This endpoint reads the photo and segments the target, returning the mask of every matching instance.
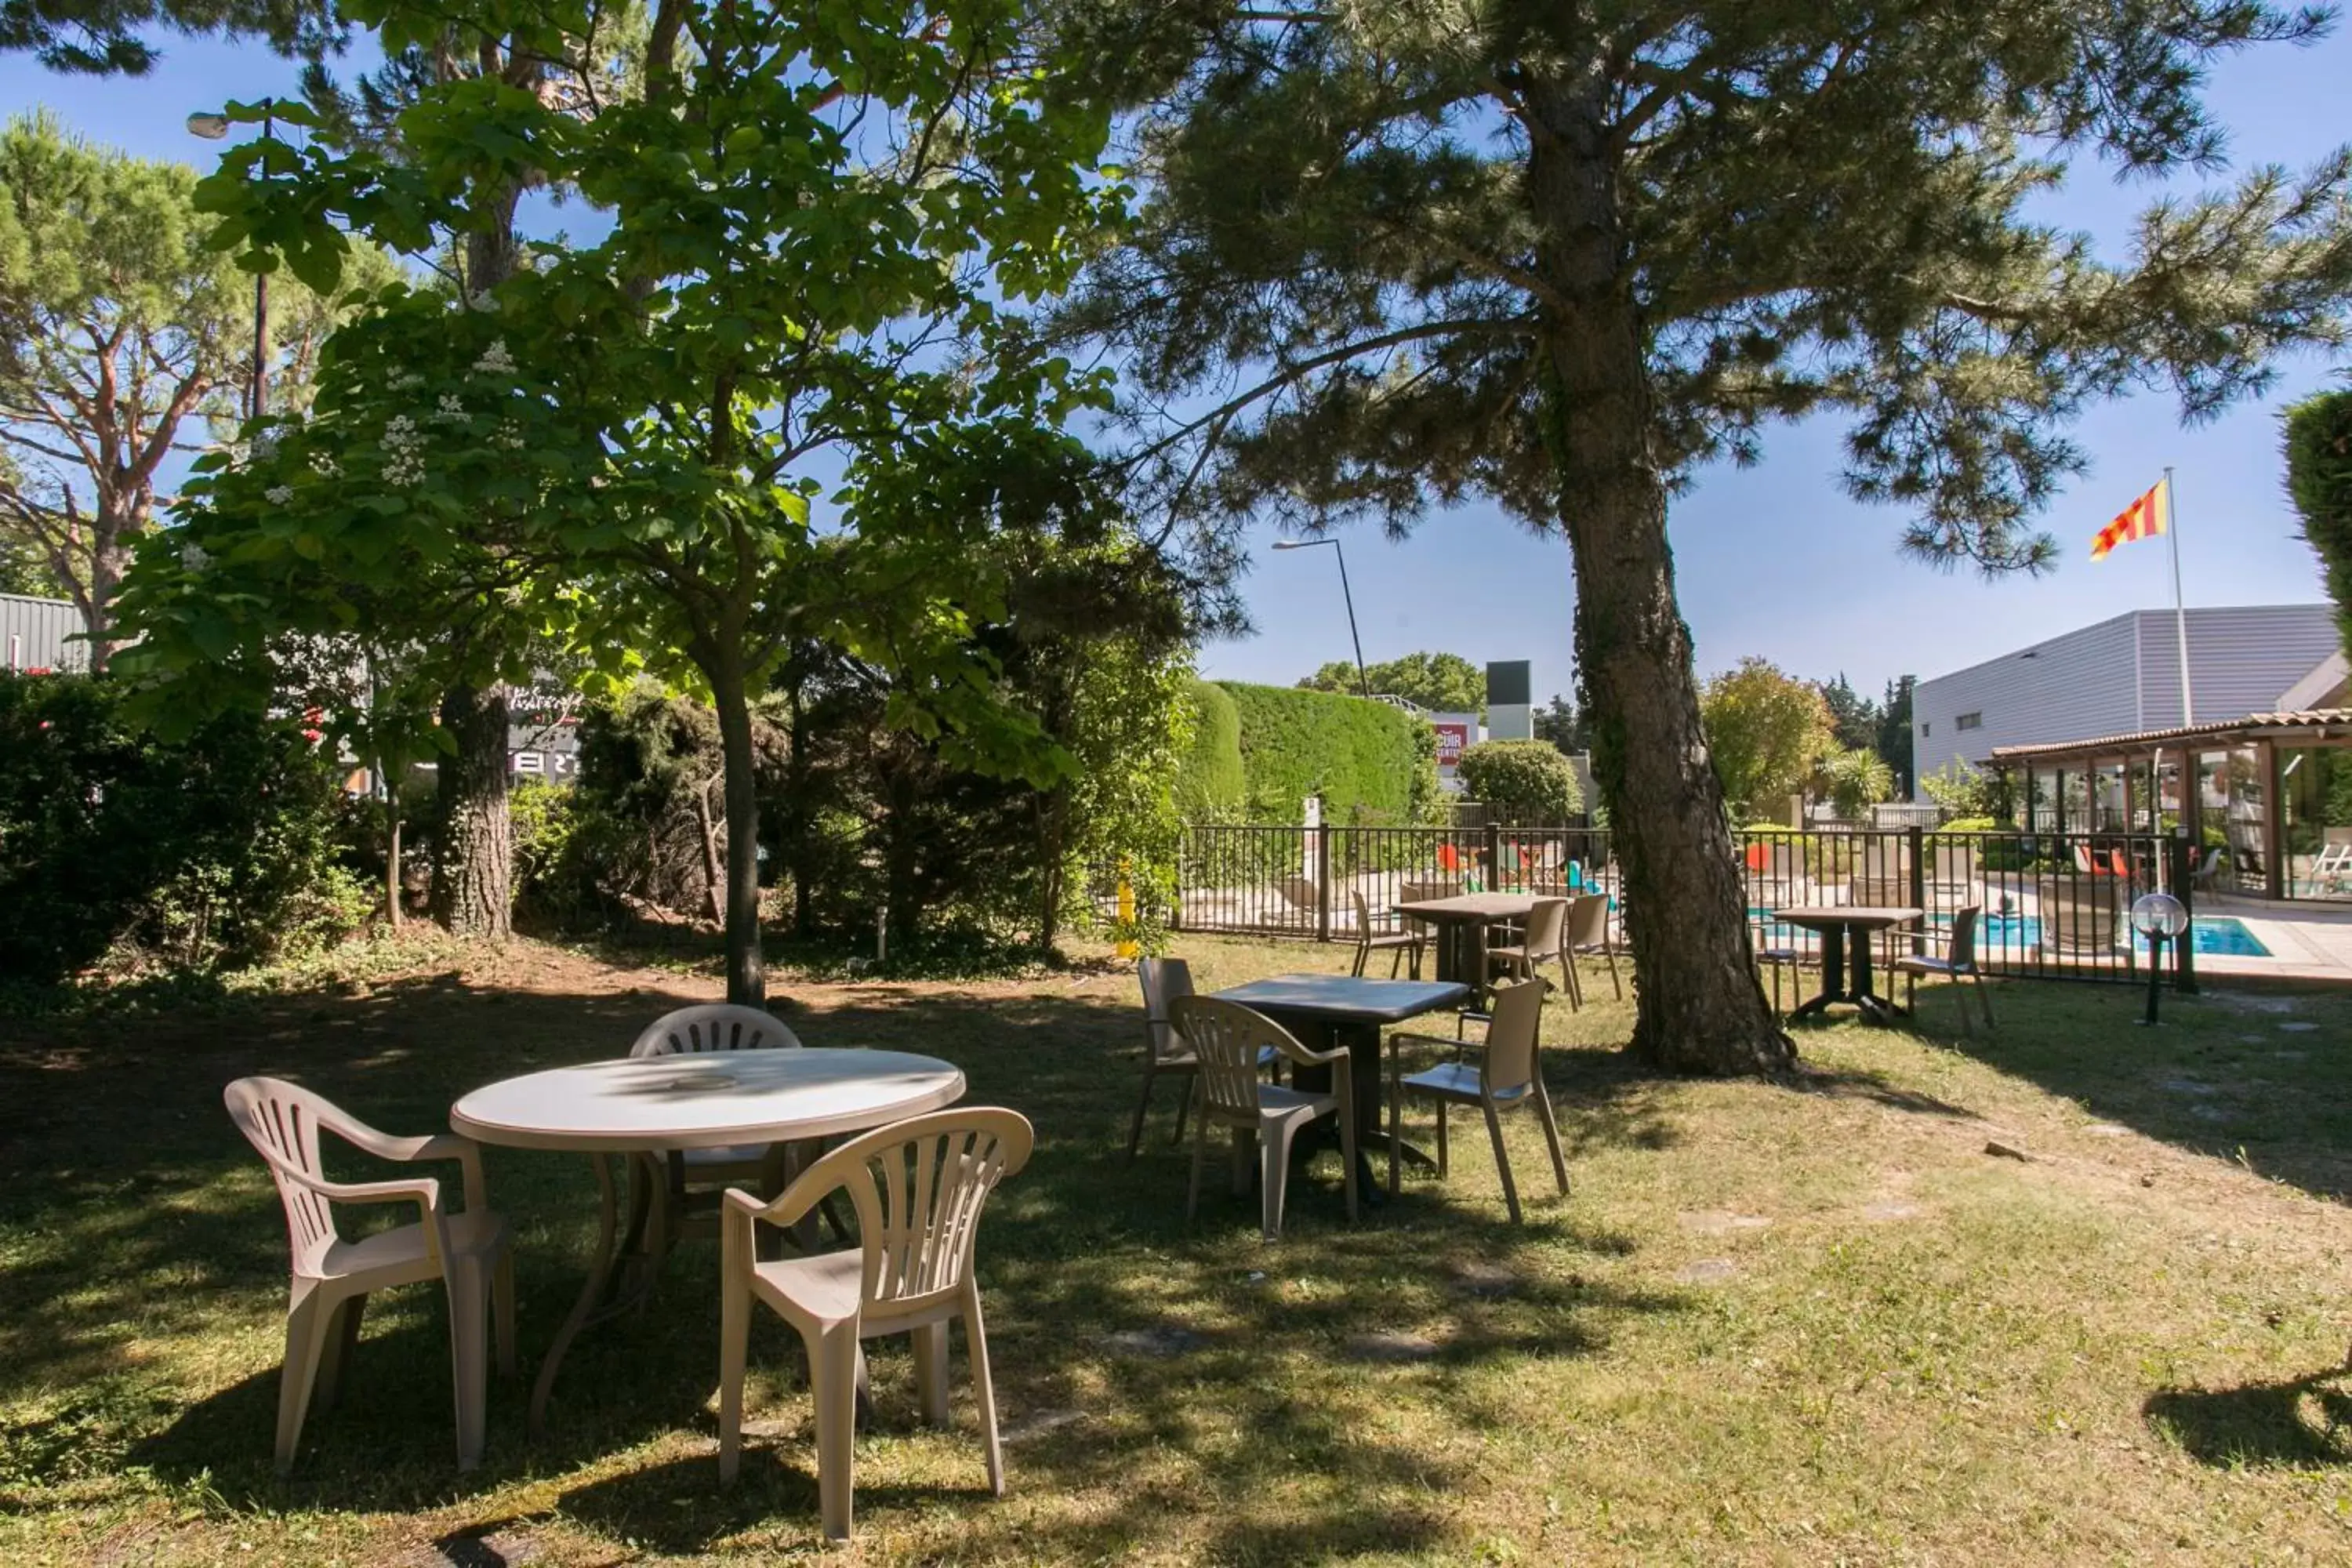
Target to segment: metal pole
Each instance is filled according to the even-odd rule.
[[[1331,541],[1339,563],[1343,589],[1343,597],[1350,626],[1351,639],[1360,678],[1360,694],[1369,700],[1370,696],[1352,603],[1352,596],[1344,563],[1344,550],[1336,538]]]
[[[263,414],[267,400],[268,335],[268,273],[257,273],[255,283],[254,358],[249,393],[248,419],[257,421]],[[274,98],[264,100],[265,113],[263,138],[266,142],[274,140]]]
[[[2176,626],[2181,683],[2182,727],[2192,727],[2194,723],[2190,679],[2190,668],[2178,542],[2178,520],[2173,482],[2173,469],[2168,465],[2165,469],[2164,486],[2167,533],[2170,542],[2176,600]]]

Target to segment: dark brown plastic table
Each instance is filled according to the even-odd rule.
[[[1538,900],[1538,894],[1489,892],[1402,903],[1394,906],[1394,912],[1436,925],[1436,973],[1438,979],[1482,986],[1486,979],[1487,928],[1496,923],[1527,920]]]
[[[1776,909],[1772,917],[1780,922],[1817,931],[1822,937],[1822,991],[1796,1009],[1791,1019],[1824,1012],[1832,1003],[1846,1002],[1856,1005],[1873,1022],[1888,1025],[1903,1015],[1903,1008],[1874,992],[1871,956],[1872,939],[1878,931],[1907,925],[1923,918],[1924,910],[1913,907],[1815,905]]]
[[[1429,1013],[1458,1005],[1470,999],[1470,987],[1458,983],[1373,979],[1319,973],[1293,973],[1249,983],[1215,993],[1216,998],[1237,1003],[1274,1018],[1313,1051],[1343,1043],[1349,1047],[1361,1189],[1378,1201],[1379,1191],[1364,1152],[1368,1145],[1386,1146],[1387,1135],[1381,1122],[1382,1028]],[[1311,1092],[1328,1087],[1328,1068],[1299,1068],[1295,1072],[1300,1088]],[[1418,1150],[1403,1151],[1419,1163],[1428,1163]]]

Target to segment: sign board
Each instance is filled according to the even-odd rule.
[[[1462,713],[1438,713],[1432,715],[1431,721],[1435,734],[1437,769],[1442,785],[1450,792],[1460,788],[1456,768],[1462,752],[1480,738],[1476,715]]]

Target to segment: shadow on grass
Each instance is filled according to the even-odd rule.
[[[523,1381],[492,1381],[488,1464],[457,1474],[445,1307],[435,1285],[379,1295],[337,1409],[312,1412],[296,1474],[281,1483],[270,1466],[278,1384],[275,1346],[288,1275],[283,1217],[264,1170],[221,1112],[221,1085],[252,1072],[295,1078],[394,1133],[437,1130],[464,1089],[521,1071],[618,1055],[648,1019],[701,989],[689,984],[596,994],[480,988],[453,971],[245,1003],[231,1018],[168,1016],[131,1028],[50,1023],[0,1047],[0,1392],[28,1489],[77,1479],[98,1454],[243,1508],[362,1511],[442,1507],[678,1433],[708,1439],[717,1342],[717,1250],[682,1247],[645,1312],[592,1329],[566,1359],[543,1443],[522,1437],[527,1383],[577,1288],[595,1206],[583,1160],[488,1150],[488,1190],[518,1235]],[[1173,1103],[1156,1106],[1143,1158],[1123,1158],[1138,1077],[1133,997],[1093,971],[1065,992],[913,994],[889,982],[772,1004],[809,1043],[913,1050],[953,1059],[968,1073],[971,1102],[1012,1104],[1039,1126],[1034,1163],[992,1202],[981,1255],[1005,1418],[1070,1408],[1087,1418],[1015,1445],[1017,1485],[1106,1496],[1059,1546],[1022,1531],[1022,1551],[1109,1552],[1168,1527],[1211,1531],[1207,1554],[1286,1559],[1350,1542],[1412,1551],[1461,1521],[1422,1498],[1457,1478],[1409,1436],[1379,1441],[1383,1380],[1406,1379],[1462,1429],[1491,1426],[1461,1374],[1503,1358],[1591,1356],[1627,1314],[1682,1310],[1679,1298],[1621,1293],[1585,1283],[1575,1260],[1631,1253],[1633,1238],[1592,1229],[1553,1196],[1531,1122],[1512,1131],[1529,1223],[1509,1226],[1498,1204],[1417,1176],[1394,1201],[1348,1226],[1331,1154],[1294,1185],[1285,1242],[1258,1243],[1255,1204],[1209,1184],[1198,1224],[1183,1217],[1187,1151],[1166,1145]],[[808,1455],[789,1447],[726,1498],[692,1460],[656,1463],[574,1489],[565,1507],[613,1534],[688,1549],[780,1512],[814,1531]],[[1662,1088],[1607,1050],[1559,1049],[1546,1061],[1573,1148],[1668,1146]],[[1324,1475],[1315,1500],[1272,1518],[1252,1511],[1248,1479],[1293,1454]],[[860,1492],[865,1509],[964,1507],[971,1489],[903,1484],[876,1464]],[[754,1342],[760,1363],[803,1389],[797,1346],[772,1323]],[[1171,1451],[1193,1483],[1128,1484],[1143,1458]],[[1174,1329],[1190,1337],[1177,1354],[1135,1353],[1115,1336]],[[1487,1171],[1484,1138],[1464,1139],[1464,1176]],[[383,1168],[330,1156],[331,1176],[380,1175]],[[477,1530],[449,1547],[489,1562]]]
[[[2195,996],[2164,995],[2161,1026],[2150,1029],[2138,1024],[2145,994],[2126,985],[2021,981],[1994,984],[1998,1031],[1945,1043],[1976,1059],[2074,1101],[2097,1121],[2117,1123],[2188,1151],[2245,1164],[2258,1173],[2341,1203],[2352,1193],[2352,1056],[2339,1046],[2352,1032],[2352,996],[2340,989],[2272,989],[2231,980]]]
[[[2148,1396],[2142,1408],[2146,1418],[2200,1462],[2219,1468],[2342,1466],[2352,1462],[2352,1375],[2341,1366],[2291,1382],[2251,1384],[2219,1390],[2163,1389]]]

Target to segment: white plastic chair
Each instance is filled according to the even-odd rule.
[[[1248,1141],[1255,1139],[1260,1150],[1263,1234],[1266,1241],[1278,1240],[1284,1214],[1290,1151],[1298,1131],[1323,1116],[1337,1116],[1340,1132],[1347,1210],[1351,1222],[1358,1216],[1356,1130],[1349,1048],[1343,1044],[1323,1053],[1311,1052],[1278,1024],[1244,1005],[1212,997],[1190,996],[1174,1002],[1171,1021],[1198,1058],[1202,1104],[1196,1122],[1186,1217],[1195,1217],[1208,1139],[1213,1126],[1234,1131],[1234,1191],[1246,1191]],[[1256,1065],[1268,1047],[1293,1064],[1294,1088],[1260,1082]],[[1332,1090],[1318,1094],[1295,1088],[1297,1067],[1331,1067]]]
[[[367,1296],[374,1291],[436,1279],[444,1280],[449,1310],[459,1468],[473,1468],[482,1458],[486,1437],[485,1319],[494,1319],[497,1363],[503,1376],[515,1370],[514,1290],[509,1231],[505,1220],[487,1205],[478,1146],[455,1133],[397,1139],[371,1128],[307,1089],[257,1076],[226,1085],[223,1097],[231,1118],[268,1164],[284,1205],[290,1238],[291,1280],[275,1449],[278,1473],[290,1471],[313,1394],[331,1405],[357,1339]],[[365,1152],[394,1163],[454,1159],[461,1168],[466,1206],[456,1213],[445,1207],[438,1180],[426,1176],[368,1183],[335,1183],[324,1177],[319,1139],[322,1129]],[[350,1241],[338,1232],[334,1205],[416,1204],[421,1220]]]
[[[1449,1172],[1448,1108],[1454,1103],[1480,1108],[1487,1126],[1511,1222],[1521,1222],[1521,1207],[1499,1121],[1499,1112],[1531,1104],[1536,1108],[1547,1140],[1560,1194],[1568,1194],[1569,1182],[1556,1121],[1540,1072],[1539,1035],[1543,998],[1549,985],[1538,976],[1496,987],[1493,1020],[1476,1065],[1454,1059],[1412,1075],[1399,1075],[1399,1047],[1408,1042],[1452,1047],[1455,1043],[1438,1037],[1400,1033],[1390,1036],[1390,1188],[1392,1194],[1398,1187],[1402,1100],[1408,1092],[1434,1100],[1438,1117],[1438,1168],[1441,1178]]]
[[[1138,973],[1144,1005],[1145,1058],[1140,1095],[1131,1126],[1127,1156],[1131,1163],[1138,1152],[1155,1078],[1161,1075],[1181,1076],[1184,1082],[1171,1143],[1181,1142],[1198,1074],[1198,1061],[1190,1046],[1174,1030],[1169,1012],[1175,1000],[1195,994],[1189,966],[1183,959],[1145,957],[1138,961]],[[1261,1052],[1259,1066],[1279,1074],[1280,1054],[1269,1048]]]
[[[1031,1123],[1009,1109],[960,1108],[908,1120],[859,1136],[822,1157],[772,1203],[738,1189],[726,1194],[723,1234],[719,1469],[722,1482],[732,1481],[740,1467],[742,1394],[751,1302],[761,1300],[800,1332],[807,1352],[816,1418],[820,1513],[827,1536],[846,1540],[851,1529],[856,1400],[860,1341],[891,1333],[911,1333],[920,1401],[926,1419],[942,1425],[949,1419],[948,1325],[962,1318],[992,1494],[1003,1490],[1003,1463],[981,1301],[971,1263],[982,1209],[995,1184],[1024,1167],[1034,1141]],[[756,1230],[761,1224],[790,1228],[805,1218],[821,1198],[846,1188],[859,1219],[859,1247],[767,1262],[759,1260]]]
[[[661,1227],[653,1250],[664,1255],[677,1237],[698,1228],[704,1235],[715,1233],[715,1215],[708,1209],[697,1218],[687,1213],[692,1197],[712,1198],[732,1185],[750,1184],[770,1196],[782,1190],[789,1176],[787,1147],[753,1144],[669,1152],[653,1156],[667,1169],[663,1198],[656,1211]],[[765,1011],[740,1005],[721,1003],[692,1005],[668,1013],[647,1026],[634,1042],[628,1054],[631,1060],[709,1052],[801,1047],[802,1042],[789,1027]]]

